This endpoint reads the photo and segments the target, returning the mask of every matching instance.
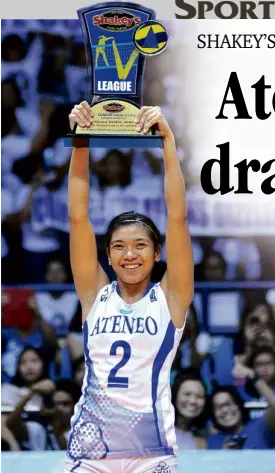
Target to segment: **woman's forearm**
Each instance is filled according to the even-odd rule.
[[[21,416],[24,410],[24,408],[27,403],[31,398],[33,396],[33,392],[31,390],[27,395],[22,398],[22,400],[18,403],[13,411],[7,418],[6,424],[7,428],[9,428],[15,436],[17,438],[24,439],[26,436],[26,428],[25,424],[22,419]]]
[[[257,379],[254,383],[255,388],[256,388],[261,395],[262,396],[267,400],[270,406],[275,407],[275,394],[272,390],[263,379]]]
[[[89,148],[73,148],[69,172],[69,181],[68,188],[69,206],[68,208],[70,220],[80,220],[88,216],[89,204],[90,181],[89,170]]]
[[[19,451],[20,449],[19,443],[17,441],[15,437],[11,431],[5,424],[2,420],[1,425],[1,439],[5,440],[9,445],[12,452],[13,451]]]
[[[168,217],[170,217],[176,220],[186,219],[187,215],[187,206],[185,192],[185,184],[179,160],[177,154],[175,142],[172,132],[164,138],[164,152],[165,174],[164,184],[165,190],[165,197],[167,208]]]

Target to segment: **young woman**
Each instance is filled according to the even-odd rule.
[[[43,427],[39,426],[37,431],[36,424],[27,418],[23,420],[21,416],[24,407],[28,411],[35,408],[37,412],[44,405],[46,406],[50,404],[51,397],[50,393],[54,389],[54,385],[52,381],[48,379],[48,368],[45,359],[45,353],[41,350],[32,347],[28,347],[23,350],[18,361],[16,374],[12,379],[10,384],[3,384],[1,389],[2,403],[2,437],[9,445],[12,450],[19,449],[37,449],[40,440],[38,430],[43,432]],[[22,409],[17,408],[22,405]]]
[[[238,390],[245,401],[259,402],[264,401],[268,402],[269,406],[275,407],[275,351],[270,347],[264,347],[256,349],[247,361],[246,365],[240,363],[237,358],[234,368],[233,373],[235,377],[246,381],[245,384],[241,385]],[[260,415],[264,415],[264,409],[258,409],[255,411],[250,411],[250,415],[259,417]]]
[[[190,449],[198,449],[205,448],[205,429],[208,418],[206,405],[207,401],[207,390],[205,384],[200,376],[199,371],[191,369],[186,369],[176,376],[172,391],[172,399],[175,410],[175,419],[177,442],[179,449],[183,450]]]
[[[80,389],[73,381],[66,379],[60,379],[54,383],[49,380],[43,380],[34,384],[30,388],[29,393],[24,396],[7,419],[7,427],[12,433],[23,450],[53,450],[66,449],[71,417],[73,412],[74,406],[79,399],[80,395]],[[32,397],[38,395],[42,397],[50,396],[52,401],[52,407],[47,409],[45,405],[42,405],[38,416],[26,418],[26,414],[25,410],[29,401]]]
[[[213,392],[210,399],[210,412],[212,413],[213,423],[217,433],[210,435],[207,439],[207,448],[210,449],[275,449],[275,407],[268,407],[265,412],[264,416],[254,420],[249,420],[249,415],[244,406],[243,400],[237,390],[231,386],[219,386]]]
[[[160,468],[174,473],[177,469],[174,417],[169,384],[170,369],[184,326],[186,311],[191,302],[193,294],[193,259],[187,220],[187,213],[184,182],[173,135],[159,107],[142,107],[135,118],[139,133],[146,133],[154,124],[163,138],[165,170],[165,196],[167,207],[167,233],[166,237],[167,271],[160,283],[150,287],[150,275],[155,262],[159,261],[161,251],[159,231],[150,219],[134,212],[127,212],[116,217],[110,222],[107,233],[107,250],[109,262],[116,274],[117,281],[110,284],[106,275],[98,263],[95,235],[88,215],[89,201],[89,150],[85,148],[73,148],[69,180],[70,257],[76,289],[82,306],[86,371],[83,387],[83,394],[75,410],[68,445],[68,459],[65,466],[65,472],[75,471],[79,473],[86,471],[102,473],[131,472],[153,472]],[[89,126],[92,122],[92,110],[85,101],[72,110],[70,115],[71,129],[76,121],[80,126]]]
[[[275,323],[272,311],[272,307],[264,301],[261,302],[252,300],[252,302],[247,303],[240,320],[240,328],[235,340],[224,337],[213,356],[214,366],[214,378],[220,385],[227,384],[235,384],[236,381],[233,376],[232,371],[234,367],[234,361],[245,365],[254,351],[262,347],[274,347],[275,341]]]
[[[48,367],[45,358],[45,353],[37,348],[29,346],[24,349],[19,357],[15,376],[11,379],[11,383],[3,384],[2,387],[2,403],[6,401],[12,405],[13,400],[18,401],[25,391],[30,389],[32,385],[48,378]]]

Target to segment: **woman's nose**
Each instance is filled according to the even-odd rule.
[[[126,249],[125,257],[127,257],[129,259],[135,258],[135,252],[133,248],[130,248]]]

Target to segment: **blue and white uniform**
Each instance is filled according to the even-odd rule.
[[[117,282],[113,282],[100,291],[90,312],[83,326],[86,369],[83,386],[83,393],[75,409],[68,444],[67,454],[69,459],[75,462],[83,460],[122,459],[151,455],[158,456],[175,455],[177,451],[176,438],[174,426],[174,410],[171,402],[170,379],[170,370],[183,330],[175,328],[170,316],[165,296],[159,284],[153,285],[141,300],[131,305],[125,303],[120,296]]]

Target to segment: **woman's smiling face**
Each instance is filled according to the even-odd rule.
[[[214,396],[213,401],[213,405],[214,415],[218,424],[225,429],[237,429],[242,422],[242,414],[239,407],[235,401],[232,397],[228,392],[219,392]]]
[[[196,380],[185,380],[181,385],[178,392],[176,402],[177,409],[180,415],[184,418],[190,420],[197,418],[201,415],[205,406],[206,400],[204,388],[200,381]]]
[[[127,284],[137,284],[143,281],[150,276],[154,263],[160,259],[160,246],[155,250],[153,242],[149,235],[149,233],[143,224],[132,224],[119,226],[113,233],[111,239],[109,247],[109,256],[111,264],[119,280]]]

